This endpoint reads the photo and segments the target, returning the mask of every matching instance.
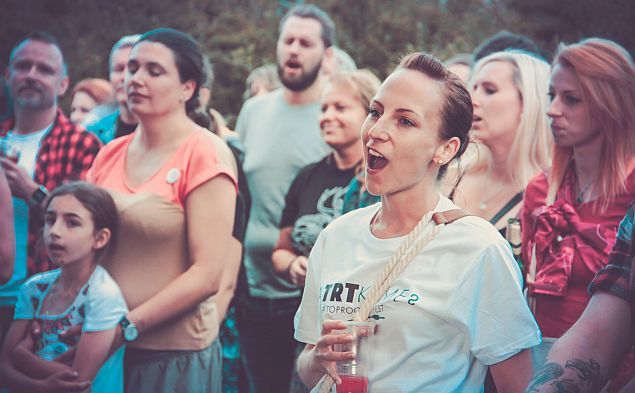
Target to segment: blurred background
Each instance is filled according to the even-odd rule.
[[[4,70],[8,61],[10,48],[23,36],[33,30],[45,30],[56,36],[61,42],[69,68],[71,84],[88,77],[107,77],[107,57],[113,43],[123,35],[143,32],[156,27],[171,27],[185,31],[195,37],[212,60],[216,77],[211,104],[224,115],[232,128],[241,106],[246,77],[250,70],[265,63],[275,63],[275,47],[279,20],[288,8],[303,1],[271,0],[0,0],[0,64]],[[560,41],[572,42],[584,37],[597,36],[617,41],[633,54],[635,50],[635,0],[318,0],[313,2],[327,11],[336,23],[339,46],[351,55],[360,68],[369,68],[382,78],[393,68],[402,54],[417,50],[432,52],[443,60],[461,52],[471,52],[482,40],[503,29],[529,36],[542,47],[548,60]],[[68,114],[69,98],[65,97],[61,105]]]

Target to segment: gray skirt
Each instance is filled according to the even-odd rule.
[[[221,393],[222,387],[222,366],[221,347],[217,338],[209,347],[198,351],[163,351],[126,348],[124,367],[125,393]]]

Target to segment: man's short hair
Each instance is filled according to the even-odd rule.
[[[526,36],[512,33],[506,30],[502,30],[482,42],[473,52],[473,63],[475,63],[482,58],[496,52],[504,51],[510,49],[520,50],[536,56],[540,58],[546,59],[541,49],[533,40]]]
[[[312,4],[300,4],[291,8],[282,18],[279,25],[279,32],[281,32],[287,19],[293,16],[304,18],[310,18],[316,20],[322,26],[321,36],[325,48],[331,47],[332,45],[336,45],[336,41],[335,24],[329,15],[323,10]]]
[[[137,42],[141,36],[140,34],[136,34],[132,35],[127,35],[122,37],[115,43],[111,49],[108,60],[108,64],[109,72],[112,65],[112,58],[115,52],[120,49],[134,46]]]
[[[26,36],[19,40],[17,44],[13,47],[10,53],[9,64],[13,60],[16,50],[25,42],[30,40],[37,41],[57,47],[61,55],[62,59],[63,71],[63,75],[67,75],[67,66],[65,60],[64,53],[62,49],[61,45],[58,39],[51,34],[47,32],[43,31],[33,31]]]

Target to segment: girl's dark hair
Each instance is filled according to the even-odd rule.
[[[458,160],[465,151],[469,142],[469,132],[471,128],[473,117],[473,107],[469,93],[460,78],[446,68],[441,61],[432,55],[421,52],[416,52],[404,57],[395,70],[407,69],[421,72],[430,78],[440,83],[444,96],[444,102],[439,114],[441,121],[439,132],[441,137],[445,140],[456,137],[460,140],[460,146],[454,158]],[[446,173],[448,162],[440,167],[438,177],[440,178]]]
[[[53,199],[60,196],[71,195],[77,199],[91,214],[93,220],[95,231],[106,228],[110,230],[111,234],[109,245],[111,247],[116,238],[118,230],[118,219],[117,210],[113,199],[107,191],[90,183],[80,181],[76,181],[59,186],[52,192],[46,202],[44,209],[45,213]],[[96,252],[98,258],[105,249],[103,248]]]
[[[160,28],[146,32],[142,35],[135,45],[145,41],[158,43],[162,44],[171,50],[174,56],[181,83],[191,80],[195,82],[195,89],[193,95],[186,103],[186,111],[188,115],[195,111],[200,106],[199,99],[199,92],[200,88],[205,82],[207,78],[203,56],[198,43],[189,35],[181,31],[169,28]]]

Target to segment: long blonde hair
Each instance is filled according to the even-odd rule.
[[[553,64],[569,69],[577,76],[581,87],[583,103],[586,107],[593,126],[598,127],[601,134],[601,146],[599,162],[599,176],[592,189],[597,193],[600,210],[604,211],[618,194],[626,189],[626,180],[628,176],[628,166],[635,150],[635,75],[633,60],[626,50],[614,42],[597,38],[589,38],[575,44],[559,46]],[[554,145],[553,163],[549,177],[549,192],[548,200],[554,200],[573,155],[573,149]]]
[[[550,164],[552,139],[547,116],[549,64],[544,60],[526,52],[516,51],[495,52],[483,58],[476,63],[472,75],[476,76],[481,69],[488,63],[494,61],[506,62],[512,66],[513,72],[512,80],[521,97],[522,114],[513,143],[510,147],[507,163],[509,174],[518,187],[524,189],[529,181],[538,173],[548,168]],[[472,79],[470,86],[474,84]]]

